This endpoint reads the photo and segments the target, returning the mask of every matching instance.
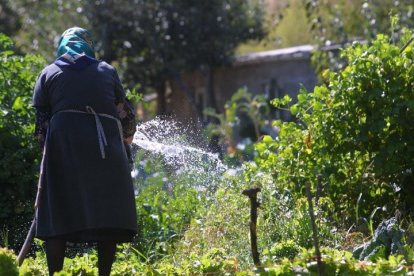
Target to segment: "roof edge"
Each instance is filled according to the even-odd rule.
[[[316,47],[312,45],[302,45],[293,47],[278,49],[267,51],[258,52],[237,56],[232,64],[236,66],[239,65],[252,64],[262,62],[266,62],[284,60],[292,60],[305,59],[309,58],[311,53]]]

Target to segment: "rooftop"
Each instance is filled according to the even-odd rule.
[[[299,46],[286,48],[267,51],[252,53],[244,55],[238,56],[233,64],[234,66],[241,65],[252,64],[266,62],[282,60],[302,59],[306,59],[310,57],[311,52],[315,47],[311,45],[303,45]]]

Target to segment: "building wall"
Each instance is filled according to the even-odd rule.
[[[269,100],[289,94],[294,100],[302,84],[309,91],[318,83],[310,61],[312,46],[305,45],[302,46],[277,50],[258,53],[238,57],[232,65],[217,69],[215,73],[215,91],[217,106],[220,111],[224,111],[224,105],[238,89],[246,87],[251,94],[266,94]],[[188,97],[189,92],[194,95],[193,99],[196,103],[197,109],[201,110],[205,108],[207,95],[208,79],[205,73],[199,71],[194,73],[182,75],[183,83],[173,82],[171,84],[172,93],[169,99],[169,111],[173,114],[180,120],[194,120],[196,112],[192,106],[190,97]],[[289,114],[281,112],[276,112],[274,116],[286,120],[290,119]],[[190,91],[185,94],[184,90]]]

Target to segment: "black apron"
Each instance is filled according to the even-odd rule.
[[[62,237],[69,241],[80,242],[84,241],[89,242],[104,240],[112,240],[120,242],[126,242],[131,241],[136,232],[137,224],[134,191],[127,158],[122,136],[122,129],[120,121],[111,115],[103,114],[98,114],[90,107],[86,107],[86,112],[75,110],[65,110],[55,113],[51,119],[46,140],[43,169],[43,176],[41,180],[36,219],[36,237],[45,240],[54,237]]]

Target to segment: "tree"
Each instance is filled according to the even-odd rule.
[[[254,1],[234,0],[219,0],[205,1],[183,0],[172,0],[158,1],[154,0],[126,1],[98,1],[86,4],[87,15],[99,37],[98,41],[106,43],[100,47],[104,51],[103,56],[113,57],[126,66],[126,77],[130,84],[138,83],[156,90],[159,97],[159,113],[163,113],[165,109],[164,97],[166,80],[182,81],[179,74],[185,70],[201,69],[206,75],[209,80],[209,106],[216,108],[214,89],[214,70],[219,66],[229,63],[232,59],[234,50],[239,43],[251,39],[260,38],[264,33],[262,25],[262,12],[258,3]],[[192,91],[187,91],[190,98],[194,96]]]
[[[19,31],[13,34],[13,39],[16,43],[18,49],[26,53],[31,53],[40,54],[50,62],[54,60],[57,46],[56,44],[61,34],[68,28],[75,26],[82,26],[87,25],[86,17],[82,16],[83,8],[82,0],[77,1],[37,0],[28,1],[24,0],[3,0],[10,8],[10,15],[14,15],[15,18],[20,20],[21,24]]]
[[[0,0],[0,33],[5,33],[3,34],[11,35],[18,31],[21,25],[21,22],[15,11],[12,9],[8,0]]]
[[[412,0],[404,0],[400,1],[388,0],[352,0],[354,1],[340,0],[329,1],[323,0],[303,0],[305,4],[307,17],[313,37],[313,42],[317,45],[319,50],[336,43],[344,46],[354,40],[365,41],[373,41],[379,33],[391,33],[391,39],[396,42],[402,34],[403,28],[414,28],[414,22],[412,19],[412,15],[414,8],[414,4]],[[340,59],[334,52],[318,51],[313,58],[318,74],[328,67],[333,70],[343,69],[346,61]]]
[[[240,42],[262,37],[264,33],[262,23],[262,12],[259,0],[229,0],[221,1],[167,0],[163,1],[149,0],[127,1],[129,0],[67,1],[48,0],[42,1],[36,0],[28,2],[23,0],[12,1],[3,0],[21,19],[22,25],[15,37],[16,43],[24,52],[34,52],[44,56],[50,61],[54,59],[56,41],[64,30],[75,25],[91,28],[96,37],[98,57],[108,62],[115,62],[121,70],[122,78],[130,88],[137,85],[157,91],[158,97],[158,113],[165,113],[165,88],[167,80],[175,80],[181,82],[180,73],[186,70],[202,69],[209,81],[209,106],[216,106],[213,80],[215,68],[230,62],[235,48]],[[187,89],[188,96],[195,102],[193,92]]]

